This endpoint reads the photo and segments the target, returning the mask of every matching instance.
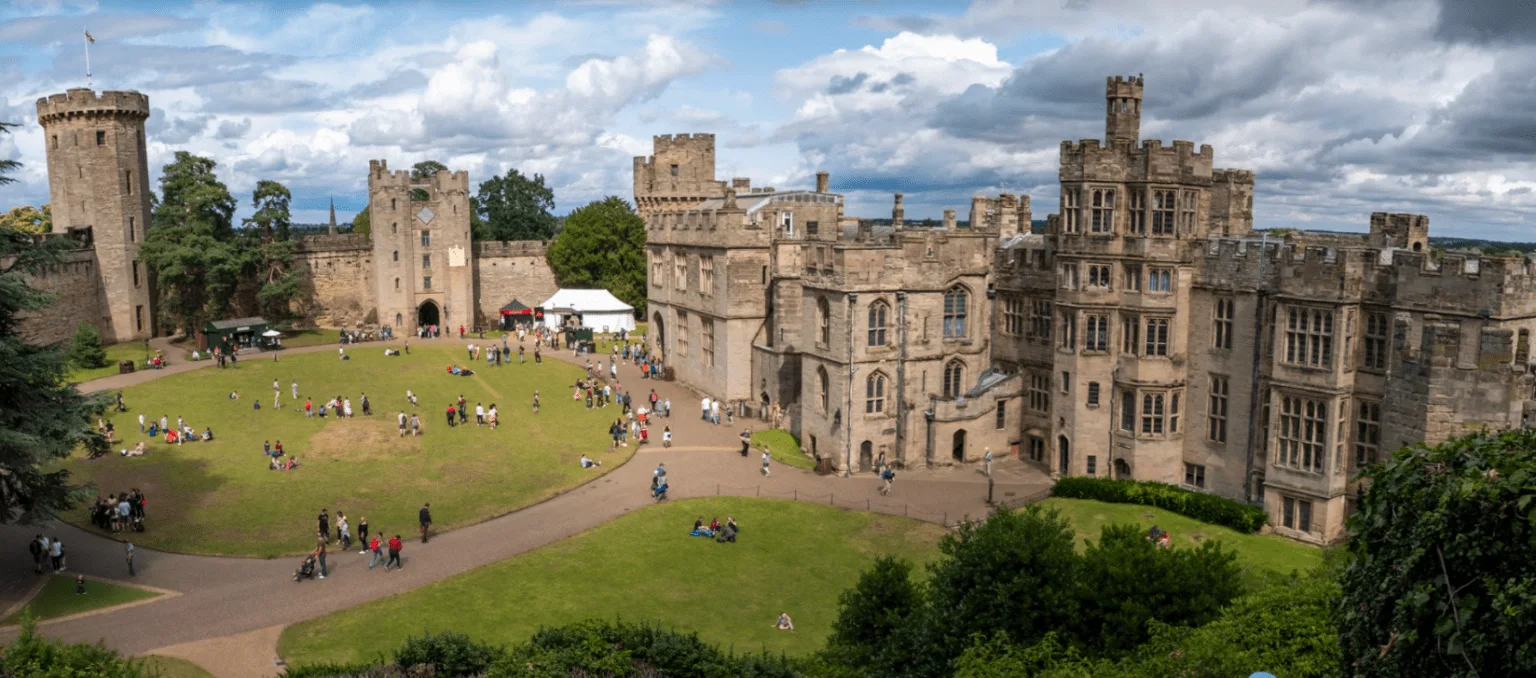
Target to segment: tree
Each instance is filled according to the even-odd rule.
[[[607,289],[621,300],[635,307],[643,315],[646,301],[646,285],[645,229],[644,222],[627,201],[613,195],[579,208],[568,215],[559,234],[549,247],[548,260],[559,284],[564,287],[595,287]]]
[[[502,177],[494,177],[480,184],[477,197],[473,201],[473,212],[478,218],[475,225],[474,238],[478,240],[547,240],[555,236],[558,221],[551,213],[555,206],[553,191],[546,186],[542,175],[535,174],[530,180],[515,169],[511,169]]]
[[[26,205],[13,208],[6,213],[0,215],[0,228],[8,228],[33,233],[49,233],[52,227],[51,205],[45,203],[40,210]]]
[[[92,422],[106,405],[102,397],[81,395],[67,381],[67,367],[59,345],[40,346],[24,343],[19,336],[22,312],[43,312],[53,298],[27,285],[28,277],[42,275],[47,268],[60,265],[73,243],[67,238],[44,238],[12,229],[0,229],[0,324],[0,420],[0,523],[45,521],[88,498],[89,490],[71,485],[69,471],[58,469],[58,463],[82,445],[93,457],[108,450],[106,439],[92,428]]]
[[[352,221],[352,232],[366,236],[371,236],[370,208],[372,204],[368,204],[358,213],[354,217]]]
[[[1397,452],[1391,459],[1364,472],[1362,481],[1367,488],[1349,522],[1351,561],[1341,578],[1342,594],[1337,609],[1344,675],[1368,677],[1536,675],[1536,561],[1531,554],[1536,545],[1536,431],[1526,429],[1466,436],[1431,447],[1420,445]]]
[[[1072,626],[1083,644],[1098,654],[1112,656],[1127,653],[1148,639],[1148,623],[1153,620],[1175,626],[1199,626],[1214,620],[1228,603],[1242,593],[1241,574],[1234,553],[1209,540],[1196,548],[1158,549],[1140,525],[1108,525],[1102,528],[1100,540],[1086,548],[1077,582],[1079,611]]]
[[[5,185],[15,182],[14,178],[9,175],[21,167],[20,161],[5,159],[0,159],[0,185]],[[17,126],[15,123],[10,123],[0,122],[0,134],[9,134],[11,129]]]
[[[189,334],[200,329],[208,317],[221,315],[234,297],[245,261],[235,246],[232,220],[237,203],[214,173],[216,162],[180,150],[172,163],[164,166],[161,180],[162,194],[152,214],[150,228],[140,249],[140,256],[155,275],[164,310]]]
[[[67,360],[78,368],[89,369],[104,367],[107,363],[107,357],[101,343],[100,335],[96,328],[88,323],[82,321],[78,325],[76,334],[71,344]]]
[[[256,293],[257,303],[263,314],[268,320],[283,320],[290,314],[290,302],[299,292],[301,277],[299,272],[291,269],[296,243],[290,233],[290,191],[280,183],[262,179],[253,191],[252,204],[256,211],[246,222],[254,229],[258,242],[255,249],[258,255],[251,263],[256,270],[259,286]]]
[[[413,164],[411,171],[411,180],[416,181],[425,181],[429,179],[439,171],[444,171],[448,169],[444,164],[434,160],[427,160]],[[428,190],[413,188],[410,192],[410,199],[414,201],[427,201],[430,196]]]
[[[863,572],[855,586],[840,594],[838,615],[827,643],[829,650],[838,655],[836,661],[851,666],[868,665],[906,623],[911,614],[922,604],[920,592],[910,577],[912,566],[906,561],[889,557],[880,557],[870,569]]]

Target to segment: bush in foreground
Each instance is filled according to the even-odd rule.
[[[1267,522],[1267,513],[1261,508],[1212,494],[1197,492],[1162,483],[1143,481],[1080,477],[1070,477],[1059,480],[1052,488],[1052,496],[1095,500],[1104,502],[1148,505],[1167,510],[1204,522],[1225,526],[1246,533],[1258,532]]]

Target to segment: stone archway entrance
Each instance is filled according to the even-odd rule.
[[[653,345],[656,349],[663,360],[665,360],[667,352],[667,346],[664,323],[661,312],[658,311],[653,313],[651,326],[648,329],[650,333],[654,335]]]
[[[966,437],[966,432],[963,428],[954,432],[952,443],[952,457],[957,462],[965,462]]]
[[[1058,467],[1060,475],[1064,477],[1069,475],[1070,467],[1070,442],[1067,437],[1063,435],[1058,438],[1059,463]]]
[[[423,327],[442,324],[439,307],[433,300],[427,300],[418,307],[418,312],[417,325]]]
[[[872,442],[866,440],[860,444],[859,459],[859,468],[860,472],[869,472],[873,470],[874,461],[873,456],[873,447]]]

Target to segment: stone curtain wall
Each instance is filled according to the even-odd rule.
[[[300,238],[295,257],[294,267],[303,273],[299,297],[292,310],[300,316],[299,323],[304,327],[353,327],[378,306],[375,297],[373,250],[368,237],[360,235],[325,235]]]
[[[555,277],[547,262],[547,245],[541,241],[527,241],[507,242],[475,242],[473,261],[477,307],[488,329],[497,327],[500,308],[515,298],[530,307],[535,307],[558,290]]]
[[[103,314],[103,290],[92,250],[76,250],[66,256],[65,262],[40,276],[28,278],[27,285],[55,296],[54,302],[43,311],[22,313],[19,334],[28,343],[40,344],[71,341],[80,321],[89,323],[102,330],[109,324]],[[10,262],[0,262],[1,266]]]

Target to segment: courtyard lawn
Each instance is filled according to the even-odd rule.
[[[4,620],[0,625],[13,625],[19,623],[23,613],[28,609],[40,621],[57,618],[155,597],[161,594],[142,589],[87,579],[85,595],[76,595],[74,575],[52,575],[49,581],[38,594],[24,608]]]
[[[317,345],[334,344],[339,344],[339,329],[307,329],[305,330],[283,330],[283,334],[280,338],[283,347],[290,349]]]
[[[149,655],[140,658],[144,666],[153,672],[148,674],[160,678],[213,678],[212,674],[193,663],[183,659],[157,655]]]
[[[588,410],[569,395],[582,370],[558,360],[490,368],[478,360],[470,377],[448,375],[445,366],[470,364],[462,346],[435,343],[414,345],[410,356],[385,357],[382,343],[351,346],[344,362],[332,351],[243,360],[237,369],[205,368],[144,383],[123,391],[128,411],[114,416],[120,449],[146,439],[138,430],[136,415],[142,411],[150,420],[184,418],[197,432],[211,426],[216,440],[173,446],[156,437],[143,457],[72,458],[66,467],[104,495],[139,488],[147,494],[147,532],[133,536],[137,545],[167,551],[271,557],[312,548],[319,509],[346,513],[355,533],[359,519],[367,516],[372,532],[414,533],[418,508],[431,501],[436,530],[446,530],[478,522],[529,505],[592,479],[593,472],[580,470],[577,459],[585,452],[612,470],[632,453],[633,447],[607,452],[606,426],[617,414],[612,410]],[[352,398],[354,419],[306,417],[301,413],[305,396],[312,398],[316,409],[338,394]],[[262,452],[265,440],[280,442],[301,467],[291,471],[271,471]],[[463,393],[471,410],[468,426],[446,427],[444,410]],[[398,437],[395,415],[402,410],[422,416],[422,437]],[[495,431],[474,425],[473,406],[498,404],[502,425]],[[66,516],[75,525],[90,527],[86,507]],[[534,389],[542,392],[542,413],[530,414]],[[272,379],[280,381],[281,409],[273,409]],[[362,416],[360,394],[370,395],[374,415]],[[409,388],[420,398],[413,408],[404,397]],[[291,398],[290,384],[299,381],[299,399]]]
[[[107,365],[101,368],[83,369],[72,369],[66,380],[73,383],[81,383],[92,380],[119,374],[118,362],[129,360],[134,361],[138,369],[145,369],[145,346],[142,342],[136,343],[130,342],[110,345],[105,347]],[[154,356],[153,349],[149,355]]]
[[[766,447],[774,461],[794,467],[808,470],[816,468],[814,460],[804,454],[797,439],[790,432],[780,429],[773,429],[753,433],[750,440],[754,446]]]
[[[1154,525],[1171,534],[1175,545],[1182,547],[1194,546],[1203,541],[1217,539],[1236,552],[1239,565],[1243,567],[1251,584],[1256,584],[1269,577],[1297,572],[1304,573],[1322,564],[1324,549],[1275,535],[1244,534],[1228,528],[1205,523],[1158,508],[1140,505],[1108,503],[1082,499],[1052,498],[1041,502],[1044,507],[1059,509],[1071,523],[1081,542],[1098,539],[1104,525],[1114,523],[1135,523],[1149,529]]]
[[[805,654],[821,648],[835,618],[838,597],[878,555],[891,554],[921,563],[935,559],[942,528],[913,520],[786,501],[740,498],[710,498],[665,503],[632,513],[572,538],[412,591],[290,626],[279,639],[279,652],[291,666],[324,661],[363,661],[395,650],[409,635],[454,630],[488,642],[506,645],[523,641],[542,626],[561,625],[590,618],[658,621],[676,629],[698,632],[702,639],[742,652]],[[695,518],[735,516],[743,531],[735,545],[687,535]],[[796,632],[777,632],[771,625],[783,610],[794,618]]]

